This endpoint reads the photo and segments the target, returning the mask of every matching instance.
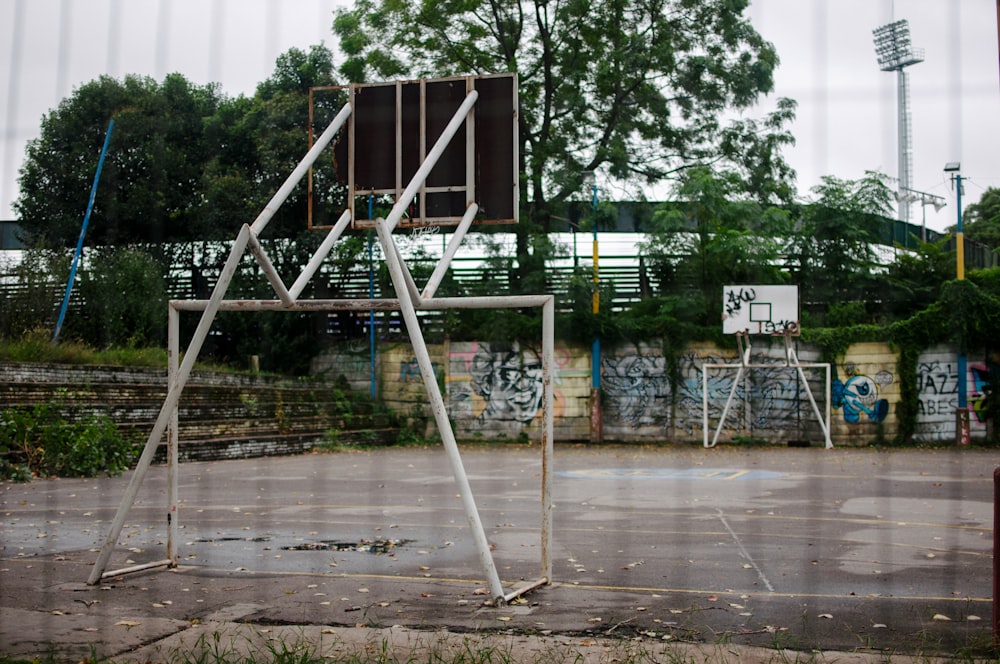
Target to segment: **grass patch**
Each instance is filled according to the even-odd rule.
[[[0,339],[0,362],[19,363],[38,363],[92,366],[110,366],[156,368],[166,367],[168,362],[167,350],[163,348],[114,347],[103,349],[97,349],[80,342],[72,340],[61,341],[55,345],[51,341],[51,333],[45,330],[35,330],[17,339]],[[233,373],[239,373],[231,367],[201,363],[195,363],[197,369]]]

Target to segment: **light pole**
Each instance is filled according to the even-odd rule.
[[[590,439],[592,443],[598,443],[602,441],[603,424],[601,405],[601,346],[599,333],[596,333],[592,344],[592,379],[591,402],[591,434]],[[591,198],[591,222],[593,226],[593,282],[592,311],[596,323],[600,308],[599,275],[599,253],[597,219],[598,189],[593,171],[585,171],[583,175],[584,184],[590,190]]]
[[[919,202],[922,207],[922,227],[921,240],[927,242],[926,225],[926,207],[931,204],[937,213],[947,204],[943,197],[928,193],[904,187],[901,188],[905,191],[903,195],[909,202]]]
[[[969,414],[967,396],[967,360],[965,350],[965,337],[963,332],[959,340],[959,348],[957,360],[958,387],[958,405],[956,409],[956,444],[961,445],[969,445],[971,440]],[[962,217],[962,179],[960,162],[948,162],[944,168],[944,172],[951,173],[951,177],[956,193],[957,221],[955,238],[956,248],[956,267],[957,279],[961,281],[965,279],[964,237]]]
[[[911,46],[908,22],[904,20],[898,20],[873,30],[874,44],[878,62],[882,71],[897,71],[898,168],[899,192],[898,220],[909,221],[909,204],[904,191],[909,187],[912,169],[910,160],[911,152],[910,121],[908,81],[904,68],[923,61],[923,49],[915,49]]]

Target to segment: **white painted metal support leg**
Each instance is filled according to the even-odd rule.
[[[737,370],[737,375],[733,382],[732,388],[722,412],[719,423],[716,429],[710,444],[706,447],[713,447],[716,445],[730,408],[741,379],[743,375],[744,369],[741,364]]]
[[[251,229],[255,235],[260,235],[269,223],[273,216],[305,175],[319,156],[327,147],[351,114],[352,108],[350,104],[345,104],[321,135],[260,213],[251,225]]]
[[[315,274],[329,254],[335,244],[351,221],[351,209],[346,209],[327,235],[303,271],[288,291],[293,301],[298,299],[305,287]]]
[[[428,281],[421,295],[424,298],[432,298],[451,264],[467,232],[479,211],[479,205],[473,202],[468,208],[463,218],[455,230],[445,252]]]
[[[195,362],[222,300],[248,244],[250,232],[248,225],[244,225],[234,243],[226,263],[181,364],[174,383],[169,385],[168,393],[128,485],[110,529],[89,577],[88,584],[95,585],[103,578],[108,562],[121,533],[125,520],[154,457],[157,448],[178,405],[181,393]]]
[[[830,368],[829,364],[801,364],[794,350],[789,347],[787,353],[791,366],[795,367],[805,389],[814,414],[819,422],[824,435],[825,448],[830,450],[833,446],[830,429]],[[804,367],[823,368],[825,372],[825,379],[827,400],[826,418],[820,411],[803,370]]]
[[[389,226],[384,220],[378,219],[375,225],[382,246],[413,350],[419,366],[432,411],[457,485],[483,571],[486,577],[489,592],[495,604],[502,604],[505,600],[502,587],[478,512],[440,389],[437,382],[429,352],[426,346],[394,244]]]
[[[555,309],[554,298],[550,296],[542,310],[543,409],[542,452],[542,477],[541,576],[547,583],[551,583],[552,577],[553,510],[552,495],[554,444],[554,329]]]
[[[178,562],[178,534],[179,500],[178,485],[179,469],[178,465],[179,425],[178,414],[179,408],[175,405],[172,411],[167,437],[168,515],[167,555],[171,567],[177,568]],[[176,382],[179,366],[179,311],[170,306],[168,312],[168,391]]]

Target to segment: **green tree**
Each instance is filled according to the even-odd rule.
[[[67,320],[65,333],[99,347],[147,347],[164,346],[166,342],[168,301],[165,281],[166,266],[155,259],[149,252],[137,247],[100,247],[88,249],[79,274],[79,283],[73,294],[84,307],[76,316],[70,316]]]
[[[799,223],[789,255],[789,267],[793,281],[800,286],[800,300],[803,304],[803,315],[819,316],[808,322],[814,326],[823,324],[833,326],[867,322],[876,311],[880,297],[876,291],[878,223],[891,213],[894,195],[884,174],[869,171],[859,180],[845,180],[830,176],[823,177],[821,184],[813,188],[817,200],[802,208]]]
[[[309,112],[309,90],[313,87],[334,85],[332,52],[320,44],[305,51],[294,47],[277,58],[274,73],[258,85],[254,97],[227,100],[213,117],[208,130],[212,143],[221,147],[206,164],[203,183],[209,214],[213,216],[213,227],[225,229],[224,237],[233,237],[242,224],[251,222],[268,202],[308,150]],[[334,183],[332,160],[325,159],[314,165],[314,213],[321,215],[315,225],[327,225],[333,207],[337,207],[336,215],[345,207],[342,188]],[[272,219],[266,234],[272,237],[294,237],[306,228],[308,197],[304,180],[292,193]],[[315,131],[322,131],[334,116],[340,105],[335,94],[317,96],[314,119]]]
[[[954,253],[948,249],[948,238],[943,238],[935,242],[921,242],[914,251],[900,250],[892,264],[888,268],[886,276],[887,287],[883,291],[884,313],[890,316],[892,320],[905,320],[939,299],[943,285],[955,276],[955,262]]]
[[[775,149],[790,139],[782,128],[795,106],[787,101],[764,124],[738,123],[723,127],[723,114],[749,108],[773,87],[772,75],[778,61],[775,49],[756,32],[744,15],[747,0],[603,0],[598,2],[531,0],[425,0],[409,3],[392,0],[356,0],[352,9],[338,10],[333,25],[346,59],[340,71],[353,82],[404,77],[517,72],[519,79],[519,126],[524,228],[547,229],[555,205],[579,196],[585,171],[594,171],[634,195],[650,184],[672,178],[689,166],[733,159],[754,172],[789,177]],[[528,234],[520,228],[517,256],[523,278],[534,268]],[[779,185],[761,186],[762,195],[786,194]]]
[[[5,258],[0,262],[0,269],[4,273],[6,284],[0,291],[0,339],[19,339],[36,330],[50,330],[54,327],[59,299],[65,288],[65,279],[61,283],[55,275],[68,275],[69,259],[65,253],[36,247],[32,247],[23,251],[18,261]]]
[[[990,187],[983,194],[978,202],[970,205],[964,210],[963,227],[963,232],[968,239],[988,246],[995,250],[1000,250],[1000,188]]]
[[[702,327],[718,326],[721,320],[723,286],[727,284],[782,283],[788,277],[782,272],[781,257],[791,224],[788,212],[747,199],[745,180],[736,172],[716,174],[705,168],[687,170],[676,190],[677,203],[663,206],[654,214],[652,231],[641,249],[657,287],[663,295],[665,311],[672,318]]]
[[[14,205],[29,239],[46,241],[53,246],[72,246],[77,239],[104,136],[112,117],[115,123],[87,237],[89,244],[129,244],[231,239],[242,224],[253,220],[308,149],[309,88],[334,84],[332,52],[324,46],[313,46],[307,51],[293,48],[277,58],[273,75],[261,83],[253,97],[226,98],[215,84],[196,86],[179,74],[169,74],[160,84],[150,78],[130,75],[120,80],[105,76],[80,87],[43,118],[40,137],[29,143],[20,176],[21,194]],[[291,235],[305,227],[306,186],[299,187],[278,215],[272,233]],[[317,167],[324,184],[320,199],[328,202],[336,192],[332,183],[332,164],[327,162]],[[333,117],[335,100],[330,96],[317,104],[316,124],[324,126]]]
[[[121,81],[105,76],[81,86],[42,119],[40,136],[28,143],[25,161],[19,176],[21,194],[13,205],[30,240],[47,242],[52,246],[73,246],[77,240],[99,156],[111,118],[116,122],[95,203],[87,240],[95,244],[154,242],[188,239],[203,205],[198,193],[203,166],[211,150],[203,139],[202,123],[215,112],[221,96],[215,86],[195,86],[179,74],[169,74],[160,85],[150,78],[129,75]]]

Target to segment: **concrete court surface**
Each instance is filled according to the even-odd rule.
[[[302,625],[329,634],[351,629],[446,629],[455,634],[477,630],[590,643],[598,637],[622,637],[660,649],[679,642],[735,652],[748,646],[810,651],[991,656],[993,475],[1000,453],[975,449],[894,450],[797,448],[586,446],[558,445],[555,453],[553,583],[504,608],[483,606],[485,582],[449,466],[441,447],[399,448],[182,464],[180,468],[180,567],[116,576],[94,587],[84,585],[129,477],[0,483],[0,655],[21,656],[54,652],[66,657],[158,651],[210,624],[250,623],[264,631]],[[462,456],[502,581],[512,584],[539,578],[541,450],[537,445],[463,446]],[[153,466],[129,515],[110,570],[166,557],[165,467]]]

